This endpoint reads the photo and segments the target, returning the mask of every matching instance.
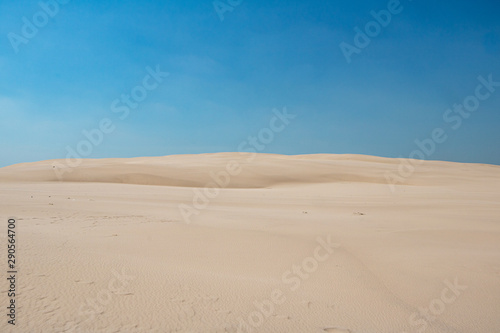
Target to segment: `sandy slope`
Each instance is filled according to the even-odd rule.
[[[0,332],[330,332],[338,333],[500,332],[500,166],[425,161],[412,175],[392,191],[385,178],[386,172],[396,172],[402,160],[355,155],[256,156],[225,153],[147,158],[87,160],[74,169],[61,169],[64,160],[22,164],[0,169],[0,214],[4,227],[0,228],[3,277],[6,270],[6,220],[13,215],[17,218],[18,266],[17,324],[14,330],[3,315]],[[214,183],[213,177],[235,164],[241,168],[222,189],[207,191],[214,194],[205,208],[203,187]],[[0,300],[4,309],[8,304],[6,279],[2,278]]]

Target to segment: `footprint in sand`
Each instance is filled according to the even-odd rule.
[[[351,331],[347,329],[333,328],[325,328],[324,331],[330,333],[352,333]]]

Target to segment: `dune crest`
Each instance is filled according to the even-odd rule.
[[[271,154],[225,153],[192,155],[175,155],[160,157],[101,159],[84,159],[77,167],[68,167],[65,160],[55,160],[14,165],[0,169],[0,181],[52,182],[56,181],[71,182],[87,182],[188,187],[203,187],[215,180],[218,174],[232,167],[242,170],[232,176],[227,188],[262,188],[288,184],[341,183],[371,183],[382,184],[387,183],[386,174],[392,173],[397,175],[403,161],[414,163],[409,160],[377,157],[373,156],[343,154],[339,155],[331,154],[296,155],[292,156]],[[424,161],[421,165],[415,166],[415,172],[409,177],[404,177],[404,185],[427,185],[463,182],[487,177],[497,174],[500,167],[446,162]]]

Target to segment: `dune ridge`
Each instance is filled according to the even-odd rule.
[[[389,171],[398,174],[398,167],[403,163],[414,163],[416,171],[409,177],[404,177],[406,185],[427,185],[465,181],[469,179],[478,180],[498,173],[500,166],[433,161],[424,161],[420,164],[412,160],[388,158],[364,155],[338,154],[291,155],[234,153],[215,153],[213,154],[185,155],[173,155],[161,157],[122,158],[106,159],[85,159],[75,167],[69,167],[65,160],[52,160],[39,162],[18,164],[0,169],[0,181],[62,182],[89,182],[188,187],[203,187],[214,180],[213,175],[226,169],[227,164],[236,163],[243,170],[231,178],[228,188],[262,188],[285,184],[360,182],[383,184],[388,182],[386,176]],[[463,173],[467,170],[468,174],[464,177]]]

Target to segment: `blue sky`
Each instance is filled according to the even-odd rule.
[[[235,151],[240,143],[269,125],[273,109],[285,108],[297,117],[264,148],[261,152],[288,154],[326,153],[352,153],[404,158],[417,148],[414,140],[426,140],[435,128],[443,128],[448,136],[427,159],[500,164],[500,86],[455,130],[442,119],[445,111],[474,93],[480,75],[500,82],[500,4],[497,0],[451,1],[401,0],[398,14],[391,14],[391,22],[370,39],[370,44],[352,56],[349,64],[339,45],[343,42],[354,45],[355,26],[364,31],[366,23],[374,20],[370,11],[387,10],[390,1],[257,1],[243,0],[220,18],[211,1],[72,1],[60,5],[54,16],[39,22],[38,33],[13,48],[12,34],[23,37],[23,16],[31,23],[42,9],[38,1],[0,1],[0,166],[66,157],[68,147],[76,147],[84,138],[82,131],[97,128],[103,118],[111,119],[116,129],[93,148],[89,158],[150,156],[177,154]],[[123,120],[110,110],[112,102],[138,85],[148,73],[146,67],[157,67],[170,74]]]

